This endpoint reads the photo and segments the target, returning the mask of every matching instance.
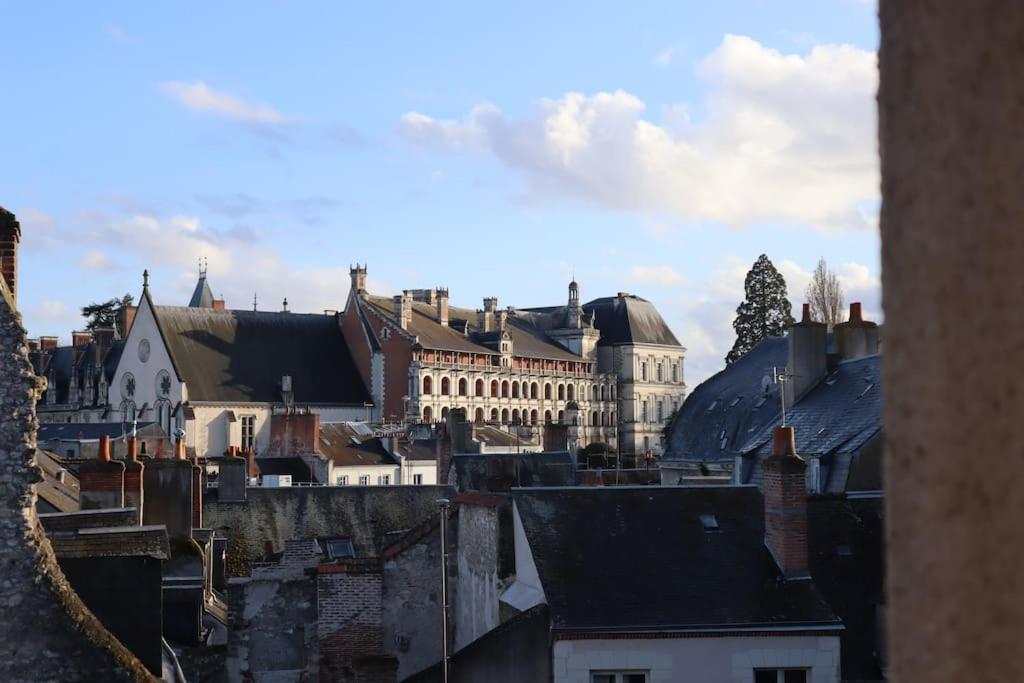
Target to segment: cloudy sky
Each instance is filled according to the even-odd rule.
[[[733,340],[731,322],[747,268],[763,252],[784,272],[795,307],[817,259],[824,256],[869,315],[879,319],[878,165],[874,103],[877,36],[874,4],[860,0],[606,3],[532,2],[499,3],[179,3],[173,7],[140,7],[138,3],[8,4],[0,50],[0,87],[4,93],[0,146],[0,204],[17,213],[23,227],[20,304],[31,335],[54,334],[68,340],[82,304],[141,289],[141,271],[148,267],[157,303],[186,304],[200,257],[208,259],[212,288],[235,308],[249,308],[255,291],[262,308],[316,311],[344,306],[350,262],[367,262],[371,289],[384,294],[411,287],[448,286],[455,304],[478,307],[484,295],[521,307],[561,303],[573,272],[587,299],[626,290],[654,301],[688,350],[686,372],[690,386],[718,370]]]

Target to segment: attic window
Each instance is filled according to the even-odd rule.
[[[861,393],[857,398],[858,399],[862,398],[872,389],[874,385],[872,384],[868,384],[868,385]]]
[[[714,514],[700,514],[699,519],[705,531],[716,531],[720,529],[719,524]]]
[[[754,404],[754,408],[756,409],[761,407],[765,403],[767,399],[763,397],[762,397]]]
[[[825,384],[829,386],[834,385],[838,378],[839,372],[834,372],[825,379]]]
[[[706,410],[706,412],[710,412],[716,408],[718,401],[716,400],[711,403]]]
[[[826,430],[826,426],[825,428],[824,426],[820,428],[817,433],[818,436],[822,435]]]
[[[336,559],[354,557],[354,548],[351,539],[332,539],[324,542],[324,546],[329,559]]]
[[[730,408],[734,407],[742,400],[742,396],[736,396],[730,404]]]

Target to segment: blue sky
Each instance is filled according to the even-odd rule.
[[[149,268],[158,303],[187,302],[199,257],[209,258],[211,284],[234,307],[248,307],[255,289],[263,307],[276,309],[287,296],[294,311],[343,307],[351,262],[369,263],[371,288],[383,292],[445,284],[457,305],[479,306],[482,296],[496,295],[501,305],[534,306],[561,302],[574,272],[587,298],[629,291],[654,300],[688,351],[687,380],[692,384],[718,369],[732,341],[729,323],[742,294],[742,275],[760,253],[766,252],[787,275],[794,306],[818,257],[825,257],[872,316],[878,317],[877,165],[874,143],[874,53],[878,42],[874,5],[856,0],[705,3],[676,1],[655,3],[409,3],[208,3],[165,5],[4,3],[5,39],[0,44],[0,85],[6,95],[0,135],[5,162],[0,169],[0,204],[17,213],[24,226],[20,302],[30,334],[70,335],[79,305],[140,289],[142,268]]]

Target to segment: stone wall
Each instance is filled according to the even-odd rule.
[[[72,589],[58,564],[35,511],[35,485],[42,477],[34,461],[37,422],[34,408],[44,384],[34,376],[29,362],[24,329],[6,284],[0,286],[0,614],[0,680],[7,682],[30,681],[91,681],[154,680],[142,663],[104,628]]]
[[[355,680],[356,661],[363,658],[379,656],[382,651],[382,575],[379,565],[370,566],[320,565],[316,583],[318,617],[317,632],[321,674],[328,680]]]
[[[459,541],[455,555],[458,578],[453,604],[454,634],[454,649],[458,650],[498,626],[500,622],[499,595],[499,512],[497,507],[480,505],[460,504],[458,513]]]
[[[346,537],[352,540],[357,557],[377,556],[379,552],[378,541],[385,533],[411,529],[436,512],[436,499],[451,496],[450,488],[437,486],[394,486],[390,487],[314,487],[248,488],[246,501],[237,503],[219,502],[215,495],[208,495],[204,501],[205,526],[215,529],[225,529],[229,538],[228,551],[228,572],[230,576],[248,575],[250,562],[262,560],[268,550],[279,553],[287,540],[327,537]]]

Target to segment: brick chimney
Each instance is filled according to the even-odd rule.
[[[14,214],[0,207],[0,274],[16,305],[17,302],[17,284],[18,254],[21,232],[20,225]]]
[[[138,460],[138,442],[136,436],[128,436],[127,441],[127,455],[124,465],[124,506],[136,508],[138,515],[138,523],[142,525],[144,500],[143,493],[143,463]]]
[[[878,325],[873,322],[863,320],[861,302],[850,303],[850,312],[848,321],[836,325],[834,330],[837,350],[842,359],[854,359],[879,353],[879,338]]]
[[[303,454],[319,453],[320,419],[319,414],[309,412],[305,413],[288,412],[284,414],[276,414],[271,416],[271,431],[269,448],[266,454],[273,456],[291,456]]]
[[[357,263],[355,267],[350,267],[351,289],[357,293],[362,293],[366,291],[366,283],[367,269],[365,264],[361,266]]]
[[[785,579],[809,579],[808,564],[806,481],[806,462],[796,453],[795,432],[792,427],[778,427],[773,434],[773,454],[763,462],[763,491],[765,510],[765,543],[775,560]]]
[[[442,485],[448,483],[448,471],[452,454],[466,453],[472,427],[466,420],[466,410],[462,408],[454,408],[448,413],[442,433],[436,438],[437,482]]]
[[[125,507],[125,494],[124,490],[125,466],[123,462],[111,459],[110,437],[104,434],[100,438],[96,460],[85,462],[79,467],[80,508],[84,510],[91,509],[118,508]]]
[[[408,291],[404,291],[402,295],[395,295],[393,298],[394,314],[400,325],[403,330],[407,330],[411,322],[412,310],[412,296]]]
[[[436,307],[439,324],[444,327],[448,327],[449,321],[449,294],[447,288],[438,288],[436,291]]]
[[[40,349],[43,351],[51,351],[57,348],[59,344],[59,338],[55,336],[41,336],[39,339]]]
[[[212,299],[212,306],[213,310],[225,310],[225,299]]]
[[[802,320],[790,327],[788,334],[788,360],[786,372],[789,377],[785,387],[787,408],[800,399],[824,377],[827,371],[827,325],[811,321],[810,305],[805,303],[802,308]]]
[[[81,349],[88,345],[93,339],[93,332],[86,330],[81,331],[72,331],[72,346],[76,349]]]
[[[143,471],[144,500],[143,517],[144,524],[165,524],[170,539],[190,538],[193,519],[193,475],[192,464],[185,457],[185,441],[179,440],[174,444],[175,457],[171,459],[154,459],[147,462]]]
[[[119,315],[119,326],[123,333],[122,337],[126,339],[134,321],[137,310],[137,306],[129,306],[121,308]]]

